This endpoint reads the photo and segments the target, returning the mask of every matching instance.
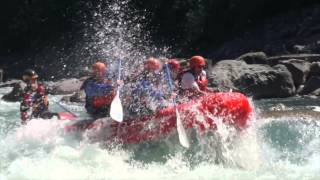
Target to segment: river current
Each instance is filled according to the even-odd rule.
[[[320,179],[320,117],[319,113],[320,103],[319,99],[288,98],[286,99],[273,99],[253,101],[256,114],[251,123],[249,128],[235,136],[234,132],[224,127],[218,128],[219,140],[214,136],[209,135],[199,136],[196,131],[188,133],[193,146],[188,150],[180,146],[176,135],[156,141],[127,146],[119,146],[115,144],[109,144],[93,143],[87,140],[84,135],[74,134],[66,134],[63,130],[64,125],[69,122],[62,122],[55,119],[47,120],[37,119],[33,120],[25,126],[20,126],[19,109],[19,103],[10,103],[0,100],[0,180],[33,179],[136,179],[197,179],[201,180],[208,179],[261,179],[265,180],[278,179]],[[85,117],[84,109],[79,105],[72,104],[65,106],[71,110],[78,112],[80,116]],[[62,110],[54,103],[60,100],[61,96],[50,96],[51,110],[56,111]],[[10,88],[1,88],[0,96],[10,91]]]

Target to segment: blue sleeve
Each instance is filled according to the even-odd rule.
[[[144,81],[139,82],[136,87],[133,91],[133,94],[136,96],[149,96],[156,100],[160,100],[164,99],[164,93],[161,91],[157,90],[153,88],[151,82],[146,80],[142,80]]]
[[[156,100],[163,100],[164,98],[165,97],[163,92],[161,91],[152,91],[150,95],[152,95],[150,96]]]
[[[108,94],[113,91],[113,86],[109,84],[100,83],[92,82],[88,82],[86,85],[85,90],[86,96],[92,97],[97,96],[104,96]]]
[[[169,68],[169,72],[166,71],[166,66],[163,70],[164,76],[166,82],[169,86],[170,89],[173,90],[177,87],[174,86],[176,86],[173,79],[172,78],[173,75],[172,72],[171,68]],[[169,76],[168,72],[169,74],[170,72],[170,78]]]
[[[163,99],[164,98],[164,94],[163,91],[154,89],[150,81],[143,81],[141,84],[141,88],[143,89],[142,91],[147,94],[154,99],[159,100]]]
[[[149,88],[150,84],[148,81],[142,80],[144,81],[141,81],[137,84],[135,89],[133,90],[133,94],[137,96],[141,96],[145,93],[147,93]]]

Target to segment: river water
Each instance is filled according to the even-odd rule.
[[[10,103],[0,100],[0,180],[23,179],[136,179],[211,179],[267,179],[320,179],[320,118],[319,114],[320,103],[319,99],[287,98],[289,99],[274,99],[253,101],[256,114],[251,123],[249,128],[235,136],[234,132],[225,127],[218,127],[219,140],[210,134],[199,136],[196,131],[189,132],[189,137],[192,142],[192,147],[187,150],[180,146],[176,135],[157,141],[143,143],[124,147],[113,144],[92,143],[86,139],[85,135],[73,134],[66,134],[63,130],[63,126],[68,123],[55,120],[43,120],[39,119],[33,120],[26,126],[21,126],[19,116],[19,103]],[[61,96],[50,96],[51,110],[60,111],[58,106],[53,103],[59,100]],[[83,108],[77,105],[68,105],[69,110],[80,112],[80,116],[84,117]],[[1,88],[0,96],[8,92],[11,88]]]

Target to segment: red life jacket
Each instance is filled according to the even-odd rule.
[[[196,79],[196,81],[200,89],[200,90],[205,91],[207,90],[208,86],[208,80],[206,76],[207,75],[199,75]]]
[[[38,84],[38,88],[35,91],[30,89],[25,90],[25,92],[23,96],[23,100],[21,103],[20,108],[20,112],[22,123],[24,123],[29,119],[31,115],[37,117],[43,112],[47,110],[49,105],[48,96],[44,85],[40,84]]]
[[[20,112],[21,124],[26,124],[28,117],[28,116],[27,112]]]
[[[23,102],[27,105],[29,106],[32,102],[32,100],[33,94],[31,93],[25,93],[23,96]]]
[[[25,93],[23,96],[23,100],[20,106],[20,117],[22,121],[22,124],[25,124],[28,119],[30,115],[31,114],[27,114],[29,113],[27,112],[29,108],[33,108],[31,107],[32,99],[33,94],[31,93]]]
[[[113,99],[115,95],[115,92],[113,92],[109,95],[105,96],[99,96],[93,97],[93,102],[92,104],[94,108],[101,108],[103,107],[111,104]]]

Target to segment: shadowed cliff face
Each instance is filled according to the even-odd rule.
[[[161,47],[165,45],[172,47],[173,55],[187,57],[193,54],[198,53],[208,55],[223,43],[230,40],[257,25],[265,23],[264,20],[289,11],[293,12],[292,18],[294,18],[296,12],[305,7],[311,7],[316,4],[316,0],[296,0],[292,1],[286,0],[281,1],[271,0],[262,0],[258,1],[252,0],[232,0],[228,1],[222,0],[133,0],[129,2],[129,6],[142,16],[145,16],[145,22],[144,31],[150,32],[151,38],[157,46]],[[12,70],[27,67],[33,67],[39,71],[43,71],[43,66],[48,64],[52,65],[54,71],[61,68],[66,62],[73,63],[77,62],[81,58],[86,59],[93,58],[91,54],[82,54],[74,55],[74,52],[82,48],[80,44],[84,44],[86,40],[84,34],[91,36],[87,29],[93,21],[93,12],[98,9],[102,9],[116,0],[111,0],[92,2],[81,0],[5,0],[1,2],[0,11],[1,27],[0,30],[0,66],[6,64],[10,73],[8,77],[19,77],[20,73]],[[301,16],[297,12],[295,16]],[[45,77],[49,78],[52,74]]]
[[[231,40],[236,35],[240,34],[249,28],[258,24],[263,24],[265,19],[293,10],[298,10],[302,8],[307,7],[316,3],[314,0],[308,0],[304,1],[300,0],[295,0],[291,1],[287,0],[278,1],[272,0],[261,0],[257,1],[253,0],[199,0],[186,0],[182,1],[176,0],[164,0],[160,1],[156,0],[134,0],[141,8],[151,12],[149,17],[150,21],[150,26],[156,28],[155,37],[160,36],[162,41],[174,43],[184,47],[190,47],[195,51],[200,51],[202,48],[212,50],[212,47],[216,47],[227,40]]]
[[[273,17],[268,19],[254,27],[246,29],[246,31],[238,35],[234,39],[224,43],[213,51],[209,52],[209,56],[217,58],[232,58],[237,57],[244,53],[251,51],[262,51],[271,56],[282,54],[320,53],[320,28],[319,24],[320,18],[320,5],[315,5],[310,7],[297,10],[293,10]]]

